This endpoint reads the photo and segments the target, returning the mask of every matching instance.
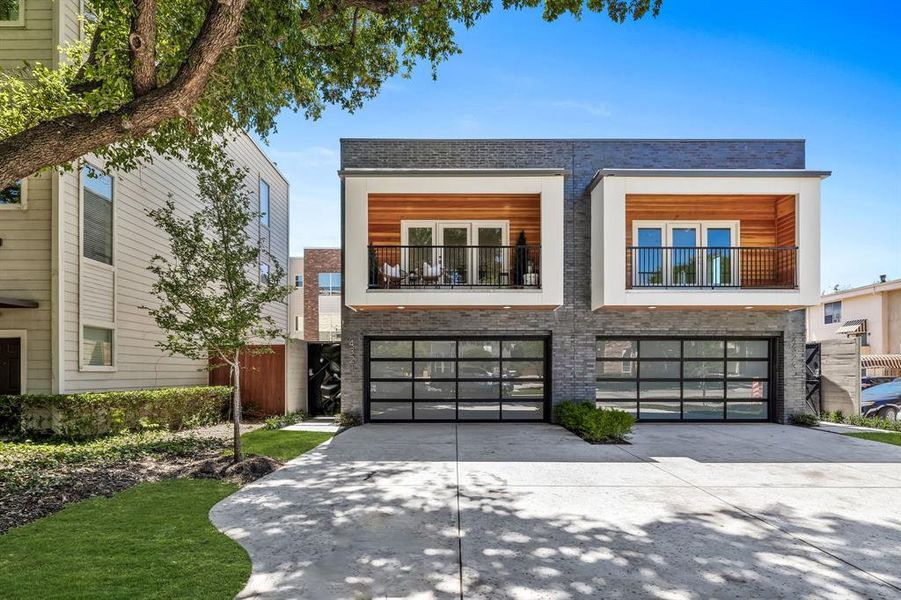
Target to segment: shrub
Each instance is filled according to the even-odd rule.
[[[335,416],[335,422],[341,427],[348,428],[362,425],[362,419],[358,412],[343,412]]]
[[[126,431],[144,431],[158,429],[178,430],[220,422],[231,397],[231,387],[198,386],[192,387],[51,395],[0,396],[0,424],[6,431],[36,435],[56,434],[69,439],[87,438]]]
[[[563,402],[555,408],[555,418],[559,424],[589,442],[596,443],[623,443],[631,432],[634,422],[634,417],[623,411],[608,409],[600,409],[590,403]]]
[[[790,415],[789,420],[790,424],[805,427],[815,427],[819,425],[819,420],[817,416],[813,414],[800,413]]]
[[[304,411],[298,411],[283,415],[279,415],[267,418],[264,423],[263,429],[270,430],[275,430],[280,429],[288,425],[292,425],[309,419],[309,414]]]

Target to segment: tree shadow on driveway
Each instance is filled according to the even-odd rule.
[[[855,486],[815,487],[807,481],[776,490],[727,482],[719,487],[699,485],[666,471],[666,461],[642,456],[641,444],[655,442],[651,437],[628,448],[635,454],[587,445],[555,427],[520,430],[531,441],[546,434],[556,440],[557,450],[531,450],[489,428],[410,428],[350,431],[223,501],[211,511],[212,522],[248,549],[255,569],[241,597],[284,598],[644,598],[900,598],[901,524],[894,511],[901,482],[862,491]],[[566,466],[583,469],[553,479]],[[835,475],[839,484],[851,469]],[[733,466],[739,477],[745,465]],[[753,465],[763,472],[768,464]]]

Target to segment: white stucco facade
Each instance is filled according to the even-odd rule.
[[[448,307],[495,308],[507,306],[553,309],[563,305],[564,247],[564,175],[524,175],[515,173],[485,176],[467,173],[464,169],[459,174],[438,176],[414,175],[392,176],[378,173],[344,173],[345,199],[344,211],[345,261],[344,304],[355,310],[406,307]],[[541,289],[382,289],[368,290],[368,196],[372,193],[443,194],[539,194],[541,227]]]
[[[592,310],[607,307],[746,307],[792,308],[809,306],[818,303],[820,286],[820,175],[764,176],[754,173],[743,176],[721,176],[705,171],[704,175],[695,175],[681,171],[676,176],[632,176],[620,174],[602,177],[591,191],[591,212]],[[798,288],[783,290],[714,288],[698,288],[628,289],[626,278],[626,197],[630,194],[711,195],[793,195],[796,200],[797,277]]]

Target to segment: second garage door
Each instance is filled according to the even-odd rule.
[[[775,340],[767,338],[629,338],[598,337],[596,349],[596,400],[598,406],[626,410],[642,421],[768,421],[771,417],[775,383],[774,369]]]
[[[547,420],[550,386],[547,357],[548,339],[543,337],[468,337],[464,338],[370,338],[366,340],[366,420],[373,421],[525,421]]]

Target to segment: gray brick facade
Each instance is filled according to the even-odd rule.
[[[587,186],[598,169],[608,168],[804,169],[805,161],[804,141],[796,140],[341,140],[341,168],[565,168],[571,172],[565,180],[565,249],[564,306],[555,311],[454,310],[354,312],[343,308],[342,377],[343,410],[361,411],[363,402],[363,339],[365,335],[443,335],[540,333],[552,335],[552,402],[594,399],[596,335],[714,335],[718,336],[771,335],[781,340],[780,370],[775,411],[777,419],[783,421],[792,413],[804,411],[804,311],[690,310],[590,310],[590,200]]]

